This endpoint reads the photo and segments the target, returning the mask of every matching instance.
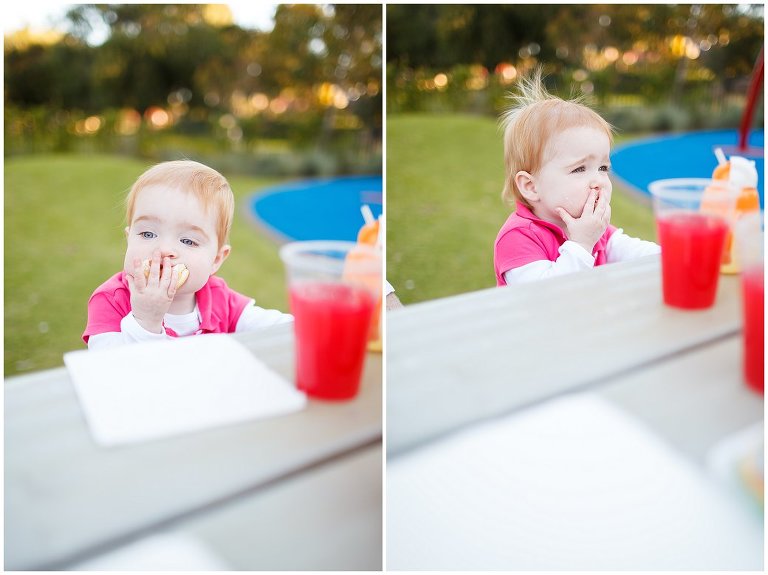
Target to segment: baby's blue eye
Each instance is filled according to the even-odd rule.
[[[197,243],[190,239],[184,238],[180,240],[182,244],[193,247],[197,245]]]
[[[151,239],[157,236],[153,232],[149,231],[143,231],[145,232],[140,232],[139,235],[140,236],[146,239]]]
[[[604,165],[600,167],[600,171],[609,172],[610,170],[610,166],[606,165]]]
[[[585,171],[585,167],[584,166],[580,166],[572,171],[572,173],[582,172]]]

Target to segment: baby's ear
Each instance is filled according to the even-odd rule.
[[[124,230],[125,232],[126,239],[128,238],[129,234],[129,226],[126,226]]]
[[[213,263],[211,274],[215,274],[230,254],[231,250],[231,246],[225,243],[218,251]]]
[[[530,203],[534,203],[540,200],[536,187],[534,177],[528,172],[524,171],[520,171],[515,174],[514,180],[517,187],[523,197]]]

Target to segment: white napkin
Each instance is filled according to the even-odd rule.
[[[120,548],[92,558],[69,568],[73,571],[152,571],[156,572],[171,571],[227,571],[231,568],[201,540],[189,535],[180,533],[162,533],[147,537]]]
[[[763,540],[762,517],[745,512],[737,500],[628,413],[592,394],[578,394],[556,399],[512,415],[481,423],[387,462],[387,568],[393,570],[513,570],[520,571],[687,570],[763,570]]]
[[[210,334],[159,342],[138,343],[99,351],[78,351],[65,354],[64,359],[95,441],[100,445],[108,446],[146,441],[232,423],[284,414],[300,410],[306,405],[306,397],[289,382],[271,370],[234,339],[224,334]]]

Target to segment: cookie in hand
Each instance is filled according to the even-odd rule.
[[[189,275],[189,271],[184,264],[180,263],[173,266],[172,271],[177,270],[179,271],[176,289],[178,289],[185,283]],[[150,267],[151,259],[147,259],[143,260],[143,271],[146,278],[148,278],[150,271]]]

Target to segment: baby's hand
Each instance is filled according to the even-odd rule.
[[[557,213],[563,221],[566,227],[566,235],[568,239],[582,245],[591,255],[596,243],[605,232],[610,222],[611,210],[608,200],[608,194],[603,193],[598,196],[597,192],[593,190],[587,199],[580,217],[574,218],[562,208],[557,208]]]
[[[154,252],[150,264],[150,271],[147,278],[144,273],[142,261],[135,257],[133,263],[133,274],[126,274],[131,296],[130,300],[133,314],[138,323],[146,330],[153,333],[163,333],[162,321],[172,302],[177,290],[178,271],[174,271],[169,258],[163,259],[162,274],[160,268],[160,250]]]

